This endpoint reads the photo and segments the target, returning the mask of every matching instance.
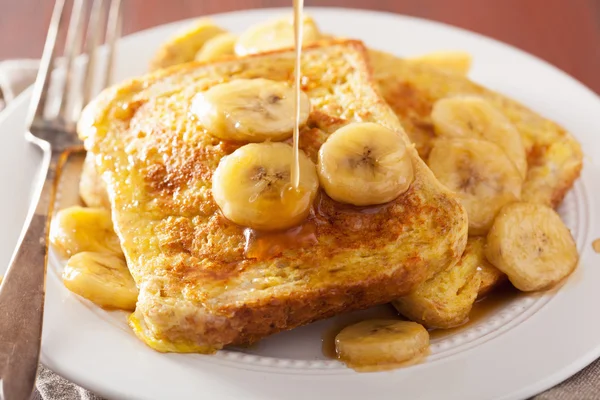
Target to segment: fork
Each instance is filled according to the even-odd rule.
[[[121,16],[121,0],[73,0],[64,47],[64,79],[57,84],[56,105],[57,112],[49,113],[46,106],[55,62],[56,46],[59,33],[64,31],[68,12],[65,0],[56,0],[37,78],[35,83],[27,122],[29,128],[25,135],[27,141],[40,149],[43,154],[41,181],[32,206],[0,291],[0,400],[22,400],[29,399],[33,390],[39,361],[44,307],[46,267],[48,253],[49,223],[55,198],[56,184],[64,163],[72,149],[82,147],[75,131],[75,124],[83,106],[88,103],[92,94],[95,73],[98,63],[96,54],[104,32],[107,45],[107,64],[100,83],[103,88],[110,82],[116,42],[120,34]],[[83,85],[77,85],[75,60],[82,50],[87,54],[87,64],[83,73]],[[90,14],[86,29],[85,17]]]

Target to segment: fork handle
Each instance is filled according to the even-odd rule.
[[[55,178],[60,170],[61,153],[52,151],[45,147],[42,174],[43,184],[34,203],[35,209],[25,226],[5,277],[0,288],[0,400],[29,400],[35,383],[39,359],[43,319],[48,238],[50,206],[54,203],[55,189]]]

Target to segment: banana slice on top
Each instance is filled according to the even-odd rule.
[[[292,135],[294,124],[294,89],[286,83],[262,79],[239,79],[217,85],[195,96],[191,110],[196,116],[200,124],[212,135],[223,140],[228,140],[252,142],[275,141],[285,140]],[[307,121],[310,111],[310,102],[308,96],[301,91],[300,104],[300,122],[302,126]]]
[[[383,126],[373,123],[351,123],[334,132],[321,147],[318,156],[318,172],[322,186],[328,195],[336,201],[362,206],[386,203],[394,199],[408,190],[414,178],[412,159],[404,141],[400,134]]]
[[[82,252],[76,254],[69,259],[62,275],[64,284],[70,291],[83,297],[102,307],[129,310],[134,310],[137,302],[138,290],[125,262],[122,258],[113,254],[88,252]]]
[[[228,219],[238,224],[261,230],[272,230],[285,229],[301,223],[307,216],[318,189],[318,179],[313,162],[300,150],[299,156],[300,166],[300,183],[297,189],[293,188],[290,182],[293,150],[289,144],[265,142],[258,144],[246,144],[221,160],[212,177],[212,192],[214,200]]]
[[[237,36],[231,33],[227,32],[218,35],[208,40],[195,55],[195,61],[211,61],[226,56],[231,56],[235,54],[234,51],[235,44],[237,40]]]
[[[84,251],[99,252],[107,252],[122,256],[123,254],[118,237],[114,231],[110,211],[103,208],[91,208],[75,206],[59,211],[52,222],[50,234],[50,240],[57,250],[61,252],[63,256],[70,256]]]
[[[413,63],[423,64],[426,65],[459,75],[466,76],[470,69],[472,62],[472,55],[463,51],[437,51],[419,56],[407,58],[406,61]]]
[[[500,208],[509,203],[519,200],[522,183],[521,177],[513,163],[512,164],[500,147],[491,142],[474,139],[440,139],[435,141],[428,160],[428,165],[438,180],[456,194],[467,211],[469,222],[469,235],[479,235],[487,233]]]
[[[392,320],[366,320],[345,328],[335,337],[336,351],[338,358],[354,368],[361,367],[392,365],[402,363],[427,354],[429,346],[429,333],[423,326],[415,322]]]
[[[275,19],[251,27],[241,34],[236,43],[235,48],[235,53],[240,56],[275,50],[285,48],[289,48],[295,46],[294,37],[294,24],[292,16]],[[321,35],[315,21],[309,16],[304,16],[303,21],[302,43],[305,45],[320,39]]]
[[[486,256],[491,263],[506,274],[513,285],[521,291],[531,291],[542,290],[550,288],[572,273],[576,267],[578,260],[577,248],[569,230],[564,224],[556,212],[546,205],[519,202],[511,204],[501,209],[487,237]]]
[[[458,96],[438,100],[433,106],[431,117],[437,134],[442,137],[459,138],[470,138],[487,140],[499,146],[516,166],[523,180],[527,177],[527,162],[525,149],[520,134],[514,125],[498,110],[483,98],[472,96]]]

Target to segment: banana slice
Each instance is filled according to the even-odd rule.
[[[110,201],[109,201],[105,183],[97,172],[93,153],[89,152],[86,155],[80,180],[79,191],[80,196],[84,202],[89,207],[97,207],[109,209],[110,207]]]
[[[292,134],[294,123],[294,89],[285,83],[264,79],[240,79],[217,85],[204,92],[197,94],[192,103],[192,111],[197,117],[199,122],[211,135],[224,140],[231,140],[251,142],[278,141],[289,138]],[[307,121],[310,110],[310,102],[308,96],[301,91],[300,104],[300,120],[301,125]]]
[[[509,205],[501,209],[488,235],[485,253],[488,260],[495,266],[506,274],[513,285],[521,291],[532,291],[548,289],[555,285],[573,272],[578,262],[578,252],[574,241],[568,228],[564,225],[559,216],[554,210],[544,205],[520,202]]]
[[[482,298],[495,288],[499,284],[505,281],[506,275],[491,264],[487,259],[484,251],[486,243],[486,237],[469,237],[468,239],[467,246],[475,257],[477,268],[481,281],[478,292],[478,299]]]
[[[479,235],[487,233],[497,213],[504,205],[519,200],[522,183],[520,175],[515,167],[506,156],[499,146],[487,141],[472,139],[457,139],[447,140],[436,140],[429,156],[428,165],[439,181],[451,190],[455,192],[466,209],[468,214],[470,235]]]
[[[458,96],[439,100],[434,104],[431,115],[437,135],[452,138],[471,138],[487,140],[501,147],[508,157],[516,166],[523,180],[527,177],[527,163],[525,149],[520,134],[514,125],[497,109],[484,99],[474,96]]]
[[[215,25],[210,19],[200,19],[192,26],[172,37],[165,43],[160,46],[150,63],[150,71],[192,61],[193,61],[196,54],[204,45],[210,39],[227,31]]]
[[[208,40],[196,54],[194,59],[197,61],[210,61],[218,59],[225,56],[231,56],[235,54],[234,51],[235,44],[237,40],[237,36],[231,33],[222,33]]]
[[[345,126],[334,132],[321,147],[318,156],[318,171],[321,184],[328,195],[336,201],[361,206],[379,204],[389,202],[408,190],[414,178],[412,160],[404,141],[398,133],[375,123],[353,123]]]
[[[405,59],[409,62],[428,65],[445,71],[464,76],[468,75],[472,62],[472,55],[463,51],[438,51],[418,56]]]
[[[290,180],[293,149],[287,143],[267,143],[249,144],[241,147],[221,160],[213,175],[212,184],[212,192],[214,200],[228,219],[238,224],[261,230],[271,230],[284,229],[298,224],[306,218],[318,189],[318,179],[314,163],[300,150],[300,183],[298,189],[292,188]]]
[[[50,240],[57,250],[65,257],[86,251],[97,252],[107,252],[122,256],[122,251],[119,240],[114,231],[110,213],[107,209],[101,208],[90,208],[76,206],[64,209],[58,212],[51,225]]]
[[[359,367],[378,366],[402,363],[427,354],[429,346],[429,334],[423,326],[415,322],[392,320],[366,320],[345,328],[336,336],[335,343],[338,358],[354,368]]]
[[[294,28],[293,17],[286,17],[268,21],[262,24],[253,26],[246,30],[238,39],[235,46],[235,53],[240,56],[286,48],[294,47]],[[303,23],[302,43],[305,45],[320,39],[321,35],[315,21],[309,16],[304,16]]]
[[[102,307],[128,310],[133,311],[136,305],[138,294],[138,290],[124,260],[120,257],[113,254],[89,252],[82,252],[76,254],[69,259],[62,275],[64,285],[72,292],[85,298]]]

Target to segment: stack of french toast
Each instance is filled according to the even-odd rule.
[[[294,75],[293,22],[287,17],[252,26],[238,36],[204,19],[159,47],[148,74],[105,90],[86,108],[77,128],[87,151],[79,192],[85,206],[60,210],[53,223],[51,241],[68,260],[63,277],[68,289],[102,306],[131,310],[130,325],[139,338],[158,351],[210,353],[229,345],[252,343],[271,334],[350,311],[391,303],[403,317],[420,325],[409,333],[424,346],[423,329],[451,329],[467,322],[474,303],[501,285],[512,285],[522,291],[546,290],[558,284],[575,269],[579,257],[571,234],[554,210],[578,177],[582,166],[582,148],[566,130],[510,99],[468,80],[471,56],[461,52],[444,52],[405,59],[366,47],[360,41],[333,37],[322,32],[310,17],[305,17],[301,65],[303,102],[300,136],[300,183],[308,190],[300,208],[276,206],[275,200],[261,201],[263,194],[289,182],[292,134],[290,93]],[[280,234],[293,238],[262,256],[248,253],[249,240],[264,232],[275,242]],[[218,103],[227,110],[218,113],[210,106]],[[307,229],[311,240],[299,240]]]

